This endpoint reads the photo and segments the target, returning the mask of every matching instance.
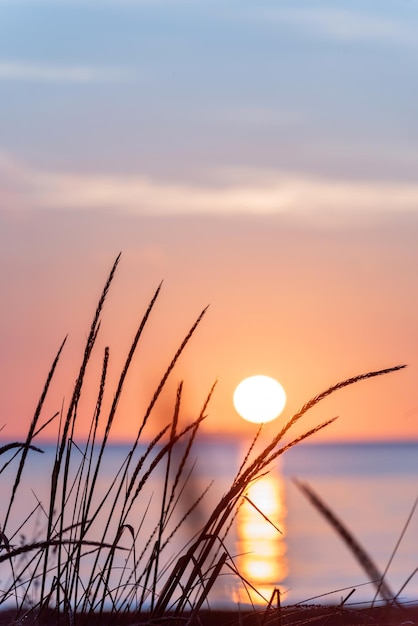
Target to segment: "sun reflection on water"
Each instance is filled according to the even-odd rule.
[[[237,524],[238,537],[237,542],[237,563],[240,573],[258,592],[250,588],[241,587],[236,594],[235,601],[257,604],[263,604],[270,599],[275,588],[280,588],[280,584],[284,581],[288,573],[285,538],[286,534],[286,512],[284,482],[279,474],[263,476],[250,486],[238,513]]]

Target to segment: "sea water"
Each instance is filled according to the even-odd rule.
[[[319,597],[320,601],[343,599],[352,589],[356,590],[351,597],[353,601],[369,601],[375,597],[376,589],[352,552],[339,535],[298,489],[291,478],[295,477],[309,484],[366,551],[385,578],[395,596],[400,592],[399,599],[403,601],[418,601],[418,575],[413,575],[418,565],[418,510],[413,515],[413,508],[418,496],[418,447],[417,443],[395,444],[370,444],[302,445],[291,450],[284,458],[283,473],[286,485],[287,517],[287,550],[290,567],[286,584],[289,589],[289,597],[297,601]],[[343,590],[328,596],[322,595],[339,589]],[[411,581],[403,588],[410,575]]]
[[[368,554],[392,591],[403,602],[418,601],[418,575],[414,573],[418,565],[418,511],[410,516],[418,494],[418,443],[371,444],[301,444],[288,451],[274,463],[270,473],[252,484],[246,492],[233,525],[220,548],[227,550],[231,562],[258,593],[245,589],[231,573],[231,568],[225,568],[209,597],[211,606],[229,608],[251,601],[257,603],[269,598],[276,587],[280,590],[283,603],[308,602],[340,602],[354,589],[349,602],[371,602],[376,595],[376,587],[348,546],[335,529],[301,491],[295,480],[308,484]],[[183,489],[167,532],[172,529],[207,487],[207,494],[167,544],[164,558],[173,566],[192,536],[202,525],[231,485],[245,453],[245,445],[240,441],[208,439],[194,443],[184,475],[191,471],[191,477]],[[40,445],[45,454],[30,453],[6,533],[14,545],[43,537],[47,504],[55,450],[54,446]],[[138,541],[150,535],[160,515],[165,467],[164,460],[150,476],[126,521],[135,529],[141,528]],[[107,447],[99,482],[96,503],[107,493],[129,450],[129,446],[111,445]],[[0,492],[3,519],[17,465],[10,464],[0,475]],[[22,522],[38,502],[42,504],[26,525],[19,529]],[[0,563],[0,582],[6,579],[9,562]],[[107,513],[104,506],[98,525],[98,536],[104,527]],[[174,468],[181,462],[181,455],[171,460]],[[140,447],[135,458],[140,458],[146,448]],[[128,477],[132,475],[136,460],[128,471]],[[143,476],[149,463],[141,469]]]

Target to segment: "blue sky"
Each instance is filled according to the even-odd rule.
[[[222,167],[280,168],[337,177],[413,179],[417,154],[416,106],[417,84],[414,79],[418,53],[418,11],[416,2],[256,2],[123,2],[16,1],[0,3],[0,86],[2,94],[0,129],[1,151],[34,166],[82,171],[148,173],[155,177],[206,180]]]

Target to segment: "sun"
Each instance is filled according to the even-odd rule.
[[[284,408],[286,403],[286,394],[281,384],[276,380],[270,377],[263,375],[256,375],[247,378],[241,381],[236,388],[233,395],[233,403],[236,410],[241,417],[248,421],[255,423],[263,423],[271,421],[280,415]]]

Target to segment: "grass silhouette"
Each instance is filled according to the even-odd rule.
[[[125,381],[143,333],[160,293],[161,284],[156,290],[137,329],[119,377],[109,410],[104,411],[104,398],[108,385],[109,348],[104,349],[99,389],[87,439],[81,445],[75,442],[75,430],[87,372],[99,333],[103,310],[120,258],[120,254],[113,264],[96,309],[67,410],[43,421],[43,408],[66,343],[65,338],[54,359],[24,441],[0,446],[0,456],[7,459],[0,470],[1,475],[8,466],[16,467],[9,501],[3,505],[0,533],[0,563],[1,571],[0,608],[8,609],[2,623],[48,623],[52,618],[58,623],[78,624],[99,623],[156,623],[168,618],[181,622],[202,621],[202,609],[210,606],[210,593],[219,576],[226,571],[235,576],[244,587],[251,587],[251,581],[245,580],[225,546],[225,541],[248,487],[269,469],[276,458],[334,421],[329,419],[284,444],[284,438],[307,412],[329,395],[347,386],[402,369],[402,365],[358,375],[330,387],[310,400],[286,423],[260,452],[255,452],[256,435],[230,487],[176,559],[166,558],[166,549],[170,541],[198,507],[205,493],[196,494],[186,511],[178,506],[179,499],[190,479],[188,460],[214,388],[210,389],[200,412],[187,426],[180,428],[179,419],[183,387],[181,382],[178,387],[170,425],[161,429],[151,442],[144,442],[144,428],[152,418],[155,405],[180,357],[201,322],[206,310],[202,311],[180,344],[159,383],[143,416],[133,442],[104,494],[98,488],[106,452]],[[53,420],[59,423],[54,460],[49,479],[48,502],[39,501],[30,514],[16,529],[11,526],[12,513],[18,503],[23,474],[28,470],[28,455],[43,452],[36,441]],[[160,514],[149,534],[143,532],[147,508],[142,499],[144,489],[153,473],[163,468]],[[41,512],[44,523],[41,538],[17,543],[17,536]],[[265,606],[262,623],[284,618],[278,591],[272,588],[272,600]],[[104,425],[103,436],[98,437],[99,425]],[[382,580],[380,589],[390,595]],[[292,612],[287,611],[287,621],[292,622]]]

